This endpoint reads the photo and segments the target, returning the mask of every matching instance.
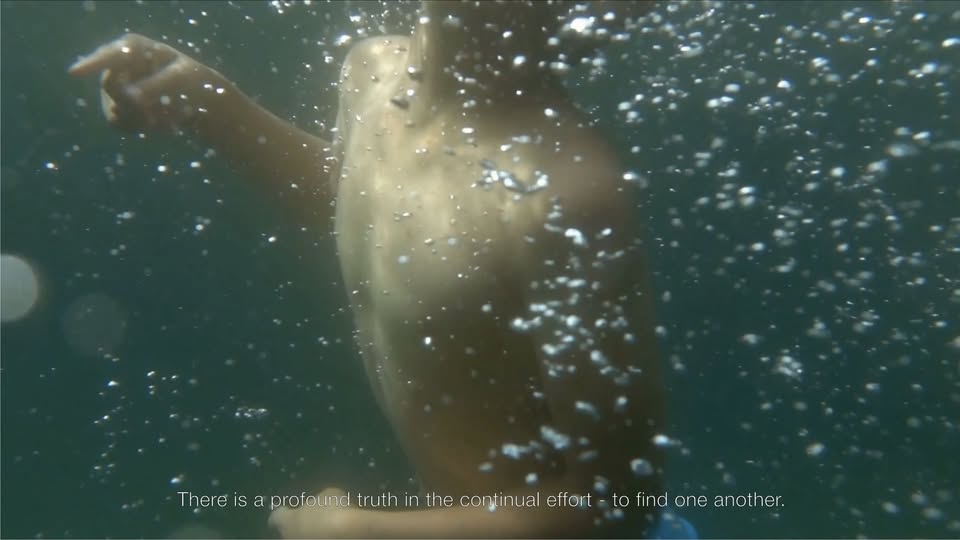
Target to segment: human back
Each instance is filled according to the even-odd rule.
[[[597,450],[586,444],[579,452],[621,464],[610,483],[623,483],[632,473],[628,465],[650,446],[662,413],[648,298],[635,297],[645,281],[629,193],[610,145],[562,94],[487,105],[481,115],[463,115],[457,99],[433,104],[433,114],[415,118],[408,102],[417,99],[417,81],[408,73],[410,44],[408,37],[377,37],[355,46],[343,69],[337,143],[343,150],[336,225],[340,259],[358,327],[357,338],[374,392],[416,467],[424,489],[453,495],[536,489],[538,483],[561,479],[571,466],[542,434],[553,422],[549,404],[543,396],[541,343],[515,323],[531,317],[528,289],[545,252],[530,246],[555,244],[550,228],[571,225],[598,236],[614,226],[617,232],[599,240],[610,253],[625,251],[620,260],[605,262],[620,269],[611,297],[623,297],[622,312],[637,316],[631,351],[640,358],[622,358],[618,362],[646,373],[643,382],[622,383],[621,397],[642,386],[646,395],[635,396],[633,425],[610,439],[619,443]],[[587,394],[609,393],[603,383]],[[594,377],[580,378],[581,384],[597,383]],[[580,487],[589,490],[596,474]]]

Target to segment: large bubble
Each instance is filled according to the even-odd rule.
[[[5,323],[19,320],[28,315],[37,302],[40,292],[40,287],[38,277],[31,264],[19,256],[4,253],[0,258],[0,282],[2,286],[0,293],[0,320]]]

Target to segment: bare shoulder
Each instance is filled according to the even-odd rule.
[[[395,91],[395,87],[407,63],[409,38],[401,36],[380,36],[360,41],[351,48],[342,65],[339,82],[339,101],[334,140],[335,153],[342,159],[346,141],[351,139],[354,128],[353,119],[360,115],[373,114],[389,100],[389,94]]]
[[[379,76],[384,76],[395,73],[407,61],[410,38],[405,36],[390,35],[370,38],[360,41],[351,48],[344,62],[341,74],[341,79],[348,79],[352,72],[360,71],[370,75]]]

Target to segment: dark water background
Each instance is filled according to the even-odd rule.
[[[960,530],[957,420],[960,416],[960,193],[959,46],[960,4],[777,3],[661,6],[657,29],[611,49],[605,73],[572,77],[571,90],[620,144],[631,168],[648,179],[641,210],[646,221],[671,393],[671,494],[781,494],[784,508],[683,510],[706,537],[958,536]],[[314,490],[327,484],[374,492],[415,490],[415,482],[367,388],[350,339],[351,324],[329,240],[300,230],[221,163],[185,139],[120,136],[100,116],[95,81],[70,80],[64,70],[77,56],[129,30],[167,41],[225,73],[275,113],[319,134],[334,122],[337,70],[348,48],[332,45],[336,35],[353,34],[377,16],[353,24],[347,15],[380,12],[372,4],[336,3],[280,10],[266,3],[3,2],[0,6],[2,252],[27,258],[40,273],[44,294],[30,317],[2,326],[0,536],[165,537],[193,522],[228,536],[266,535],[266,511],[249,509],[183,510],[176,492],[265,494]],[[679,45],[701,42],[703,54],[678,55]],[[704,106],[726,92],[735,98],[727,107]],[[829,59],[827,73],[811,64],[817,56]],[[621,101],[643,121],[628,121]],[[817,319],[830,331],[809,332]],[[112,346],[91,355],[88,344]],[[397,7],[385,24],[401,22]]]

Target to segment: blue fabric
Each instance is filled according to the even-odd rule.
[[[671,509],[667,508],[662,513],[659,522],[650,537],[651,539],[664,540],[676,539],[691,540],[699,538],[695,529],[687,520],[674,513]]]

